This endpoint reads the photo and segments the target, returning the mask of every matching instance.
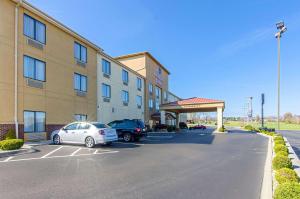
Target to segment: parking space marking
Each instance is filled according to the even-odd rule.
[[[14,157],[12,156],[10,157],[8,157],[8,158],[3,161],[6,162],[12,159]]]
[[[40,158],[45,158],[57,151],[61,149],[62,147],[63,149],[63,146],[59,146],[61,147],[54,149],[56,150],[53,150],[45,155]]]
[[[96,151],[92,154],[97,154],[98,150],[94,150]]]
[[[106,151],[102,152],[96,153],[85,154],[81,154],[70,156],[72,155],[56,156],[45,156],[37,158],[33,158],[19,159],[7,160],[7,159],[3,161],[0,161],[0,163],[16,162],[20,161],[37,160],[46,159],[57,158],[72,157],[76,157],[92,155],[99,155],[110,154],[117,153],[120,151]]]
[[[169,139],[175,137],[173,136],[163,136],[165,135],[161,136],[157,135],[158,136],[147,136],[147,138],[164,138]]]
[[[81,150],[81,148],[79,148],[73,152],[70,156],[74,156],[75,154]]]

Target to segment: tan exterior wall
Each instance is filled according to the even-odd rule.
[[[163,98],[163,93],[168,91],[168,73],[152,59],[147,55],[145,54],[144,54],[132,57],[127,57],[118,59],[118,62],[119,61],[129,67],[138,72],[142,75],[145,76],[145,120],[146,124],[150,124],[154,122],[152,121],[151,120],[151,115],[156,112],[158,112],[158,110],[156,110],[155,105],[156,100],[161,104],[166,102]],[[160,99],[156,99],[155,93],[155,87],[159,87],[161,90],[161,94],[159,98]],[[149,90],[149,86],[150,82],[153,86],[153,91],[152,95],[150,95]],[[153,107],[150,111],[149,104],[149,99],[153,99]],[[162,74],[161,72],[161,77],[158,77],[157,72],[158,72],[158,68],[161,68]],[[157,78],[159,78],[163,81],[159,82],[157,81]]]
[[[21,7],[19,8],[18,41],[18,122],[23,125],[23,110],[42,111],[46,112],[46,125],[51,124],[56,125],[61,124],[65,124],[74,120],[74,114],[87,114],[89,120],[96,120],[96,50],[79,41],[79,43],[87,47],[87,63],[85,67],[77,65],[74,56],[74,44],[75,38],[36,15]],[[0,3],[0,99],[0,124],[14,123],[14,33],[14,19],[15,3],[8,0],[1,0]],[[29,87],[26,82],[26,78],[23,75],[23,56],[26,55],[46,62],[46,82],[43,83],[43,89]],[[23,33],[23,14],[25,13],[46,25],[46,43],[43,50],[38,49],[27,44],[27,38]],[[73,77],[75,72],[88,76],[88,88],[86,97],[80,97],[76,95],[73,84]]]
[[[104,123],[108,123],[115,120],[128,119],[140,119],[144,121],[144,102],[142,104],[141,108],[137,108],[136,97],[137,95],[141,96],[144,101],[144,91],[145,86],[143,77],[136,74],[109,59],[105,57],[98,53],[97,75],[98,73],[98,98],[97,121]],[[104,102],[102,95],[102,83],[110,85],[111,89],[111,97],[109,102]],[[102,67],[102,59],[108,60],[111,64],[111,74],[109,78],[103,76]],[[121,96],[121,91],[123,90],[128,91],[129,95],[129,101],[128,106],[124,106]],[[122,69],[124,69],[128,72],[129,78],[128,85],[124,85],[122,79]],[[141,78],[142,82],[142,89],[139,91],[137,88],[137,77]]]

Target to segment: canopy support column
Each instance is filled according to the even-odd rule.
[[[161,110],[160,113],[161,124],[166,124],[165,111]]]
[[[223,108],[221,107],[217,107],[217,129],[221,128],[223,125]]]
[[[176,128],[179,129],[179,113],[176,113]]]

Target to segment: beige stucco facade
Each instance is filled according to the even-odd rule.
[[[88,120],[96,120],[96,109],[97,105],[96,100],[96,76],[97,68],[96,57],[98,49],[91,45],[79,36],[73,35],[57,26],[47,19],[43,13],[35,12],[24,8],[29,6],[21,4],[18,8],[17,45],[17,51],[15,49],[15,22],[16,2],[8,0],[1,0],[0,3],[0,99],[0,124],[10,125],[14,124],[15,82],[15,62],[14,57],[17,52],[17,117],[20,126],[19,128],[22,134],[23,116],[24,110],[41,111],[46,113],[46,131],[52,130],[51,126],[62,125],[74,120],[74,114],[84,114],[88,116]],[[28,37],[23,34],[23,19],[24,13],[46,25],[46,44],[43,44],[43,49],[37,48],[28,44]],[[28,79],[23,76],[23,59],[24,55],[40,60],[46,63],[46,77],[45,82],[38,82],[42,84],[42,88],[33,87],[28,85]],[[75,72],[87,76],[87,84],[88,88],[85,96],[78,96],[74,89],[73,77]],[[75,41],[81,44],[87,48],[87,62],[84,67],[77,64],[74,55],[74,43]]]
[[[145,77],[145,123],[151,125],[155,123],[154,119],[150,117],[155,113],[159,112],[159,106],[156,106],[156,103],[161,104],[167,102],[167,98],[164,98],[164,92],[168,93],[168,75],[170,74],[168,70],[153,57],[150,53],[146,52],[132,54],[118,57],[114,58],[122,63],[131,68]],[[151,93],[149,89],[149,84],[153,84],[153,92]],[[155,92],[156,87],[159,88],[160,92],[159,96],[156,96],[156,90]],[[152,108],[149,107],[149,102],[152,98],[153,104]]]
[[[97,57],[97,74],[98,78],[97,83],[98,87],[97,94],[98,95],[97,118],[98,121],[104,123],[108,123],[115,120],[130,119],[139,119],[144,121],[144,87],[145,89],[144,77],[126,66],[114,60],[107,55],[103,53],[99,53]],[[102,70],[102,61],[103,59],[109,62],[111,67],[111,74],[108,76],[105,75]],[[104,99],[102,91],[102,84],[110,85],[111,96],[108,100]],[[124,84],[122,78],[122,70],[128,71],[128,85]],[[122,95],[122,91],[127,91],[129,95],[129,99],[128,103],[123,104]],[[138,106],[136,96],[140,96],[142,100],[141,106]],[[137,89],[137,78],[141,79],[141,89]]]

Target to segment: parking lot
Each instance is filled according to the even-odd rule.
[[[90,149],[80,145],[46,145],[36,146],[34,152],[0,159],[0,187],[1,197],[9,199],[14,198],[107,198],[184,198],[231,198],[259,198],[267,145],[267,139],[261,136],[237,131],[229,134],[212,134],[212,128],[204,131],[197,130],[179,134],[165,133],[153,133],[139,142],[131,143],[117,142],[108,147],[100,146]]]

